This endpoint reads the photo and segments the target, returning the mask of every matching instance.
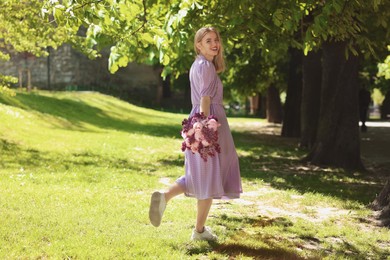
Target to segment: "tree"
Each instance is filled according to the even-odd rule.
[[[285,104],[283,125],[281,135],[285,137],[300,137],[301,131],[301,107],[300,107],[302,96],[302,65],[303,53],[301,50],[293,48],[289,48],[290,59],[288,72],[287,95],[286,102]]]
[[[178,56],[185,52],[189,52],[188,45],[188,37],[185,31],[180,29],[182,21],[189,11],[201,8],[196,1],[170,1],[138,0],[132,1],[124,0],[66,1],[51,0],[47,2],[43,10],[48,20],[51,14],[58,28],[67,28],[71,34],[80,36],[73,43],[87,50],[94,50],[98,52],[106,48],[110,48],[109,68],[113,74],[121,67],[127,66],[128,62],[136,62],[154,65],[160,65],[164,68],[163,72],[164,76],[172,72],[172,68],[179,68],[185,61],[176,58],[183,57],[188,59],[188,55]]]
[[[300,4],[301,10],[290,8],[290,12],[295,11],[297,15],[301,14],[301,18],[298,22],[291,16],[290,21],[295,24],[290,33],[301,31],[302,47],[304,54],[321,49],[322,63],[317,62],[311,64],[322,66],[314,71],[321,72],[321,90],[318,98],[318,81],[310,80],[310,76],[305,74],[311,71],[307,66],[303,71],[304,85],[304,93],[301,108],[309,107],[313,109],[302,109],[302,129],[311,129],[310,131],[304,130],[302,134],[309,135],[303,137],[304,145],[312,147],[306,159],[312,163],[354,169],[362,169],[359,144],[360,140],[357,130],[358,122],[357,111],[358,71],[359,59],[366,59],[372,55],[376,55],[375,46],[379,49],[381,42],[377,40],[378,34],[385,38],[388,34],[386,20],[386,10],[389,10],[389,3],[382,1],[378,1],[361,3],[360,1],[339,1],[306,1]],[[316,123],[310,113],[318,113],[314,111],[319,111],[318,125],[314,124],[314,128],[305,124]],[[310,103],[310,99],[319,100],[318,105]],[[288,12],[285,7],[281,7],[280,13]],[[317,130],[313,139],[313,129]],[[375,27],[379,27],[385,30],[380,31]],[[317,96],[306,95],[310,92]]]
[[[363,167],[360,156],[360,141],[358,127],[358,89],[357,85],[358,71],[358,56],[351,56],[346,60],[345,53],[346,42],[332,43],[323,43],[323,65],[321,98],[319,120],[315,144],[306,158],[314,164],[325,165],[332,165],[350,169],[362,169]]]
[[[267,116],[268,122],[275,123],[281,123],[283,118],[282,109],[280,98],[280,94],[279,89],[277,89],[274,85],[270,85],[267,90]]]
[[[37,56],[47,55],[46,49],[47,45],[56,48],[64,42],[72,38],[72,35],[68,35],[66,27],[59,28],[55,27],[54,24],[44,20],[41,15],[42,0],[23,0],[19,1],[15,0],[0,1],[0,60],[8,60],[11,54],[21,53],[24,52]],[[10,84],[16,83],[17,79],[12,77],[0,74],[0,94],[5,93],[11,94],[12,93],[9,89]]]

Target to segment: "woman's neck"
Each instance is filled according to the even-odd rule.
[[[203,57],[210,62],[213,62],[214,58],[214,56],[209,56],[209,57],[201,53],[199,55]]]

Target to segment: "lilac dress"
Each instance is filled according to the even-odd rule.
[[[238,158],[228,123],[223,105],[223,88],[221,80],[217,74],[213,63],[208,61],[204,56],[199,55],[194,62],[190,71],[191,96],[192,106],[191,116],[200,111],[200,100],[202,96],[211,96],[210,114],[215,115],[221,125],[218,129],[218,141],[222,152],[213,157],[208,157],[207,163],[202,159],[198,153],[193,154],[190,150],[185,150],[185,176],[180,177],[176,182],[185,190],[185,196],[194,197],[201,200],[210,198],[219,199],[227,199],[238,198],[242,192],[239,164]]]

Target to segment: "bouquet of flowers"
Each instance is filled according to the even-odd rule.
[[[220,153],[220,147],[218,143],[218,134],[217,129],[220,125],[216,117],[212,115],[207,117],[202,113],[197,113],[190,117],[182,121],[182,129],[181,134],[184,139],[182,146],[182,150],[183,152],[187,149],[191,150],[194,153],[198,152],[203,160],[206,161],[208,156],[215,156],[216,153]]]

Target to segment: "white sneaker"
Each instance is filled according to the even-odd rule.
[[[204,229],[205,230],[201,233],[197,232],[196,229],[194,229],[191,237],[191,240],[195,241],[202,240],[211,241],[215,241],[219,238],[214,234],[213,234],[210,227],[205,226]]]
[[[162,217],[166,207],[165,194],[157,191],[152,194],[149,212],[149,219],[153,226],[158,227],[161,223]]]

